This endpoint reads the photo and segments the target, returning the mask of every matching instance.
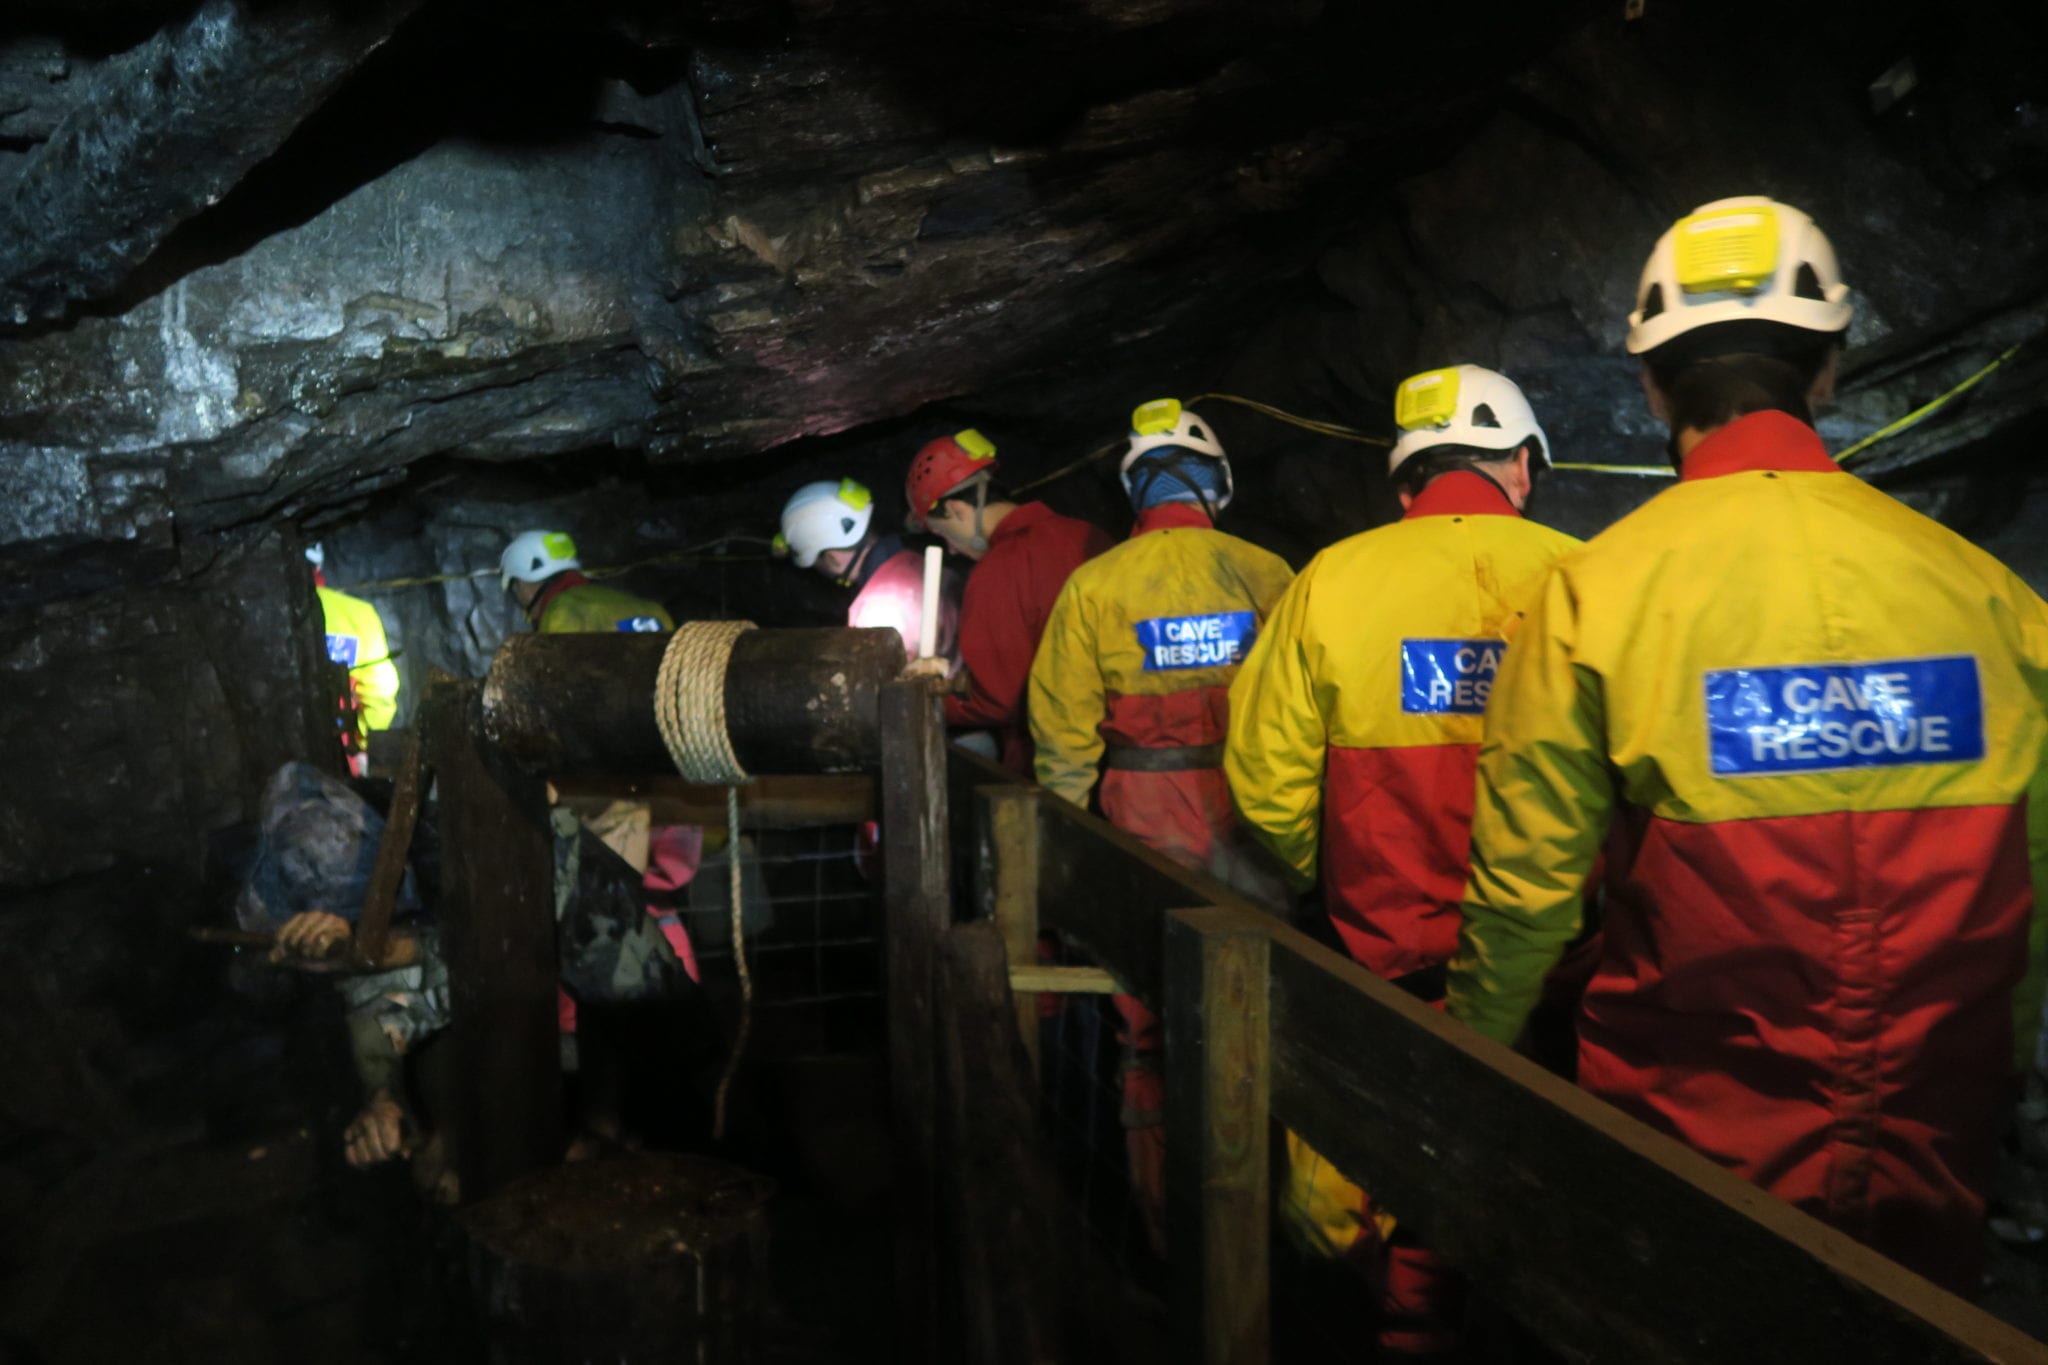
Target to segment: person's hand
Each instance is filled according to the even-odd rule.
[[[899,676],[901,678],[946,678],[951,670],[950,661],[940,655],[916,660],[908,664]]]
[[[280,962],[289,957],[318,961],[330,956],[351,936],[351,925],[340,916],[324,911],[308,911],[292,916],[278,932],[269,956],[271,962]]]
[[[348,1126],[343,1133],[344,1156],[349,1165],[356,1168],[371,1166],[401,1155],[410,1155],[404,1132],[404,1112],[389,1090],[380,1089],[373,1094],[364,1108]]]

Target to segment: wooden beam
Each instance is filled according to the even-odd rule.
[[[994,923],[1006,952],[1017,1028],[1034,1076],[1040,1072],[1040,1022],[1036,992],[1062,989],[1042,981],[1046,969],[1038,967],[1040,827],[1039,789],[1017,786],[994,786],[980,788],[976,794],[982,818],[977,851],[977,904]]]
[[[1169,1257],[1176,1359],[1195,1365],[1263,1365],[1270,1353],[1270,1272],[1268,939],[1261,926],[1228,909],[1175,910],[1167,917],[1165,1017]]]
[[[1749,1364],[1759,1359],[1914,1363],[2048,1361],[2048,1348],[1406,995],[1339,955],[1270,920],[1254,921],[1271,937],[1273,1114],[1465,1270],[1485,1293],[1554,1345],[1587,1359]]]
[[[871,774],[844,775],[761,775],[740,788],[741,820],[746,828],[791,828],[864,823],[877,817],[876,781]],[[656,824],[684,824],[723,829],[725,821],[725,787],[689,783],[680,777],[581,777],[558,778],[553,783],[564,805],[605,804],[617,800],[645,800]]]
[[[1115,994],[1120,989],[1113,974],[1100,968],[1085,967],[1032,966],[1010,969],[1009,980],[1012,990],[1020,993]],[[1034,1026],[1036,1022],[1036,1002],[1024,1000],[1021,996],[1018,1002],[1020,1017],[1028,1005]]]
[[[654,697],[670,635],[611,633],[513,634],[498,648],[483,687],[484,732],[523,767],[558,781],[571,775],[667,777],[676,771],[656,719]],[[760,629],[743,632],[734,642],[723,682],[727,731],[736,757],[749,773],[853,773],[873,771],[880,755],[876,730],[878,693],[902,670],[901,637],[885,629]]]
[[[556,1004],[559,970],[555,928],[551,837],[541,779],[522,774],[479,736],[478,685],[441,676],[431,684],[426,721],[438,784],[443,853],[441,942],[450,977],[453,1015],[448,1042],[460,1077],[450,1124],[463,1200],[482,1198],[520,1174],[556,1162],[562,1154],[562,1088]]]
[[[886,1006],[898,1218],[895,1229],[899,1341],[895,1359],[938,1362],[944,1333],[940,1317],[938,1238],[936,1103],[934,978],[939,941],[951,923],[947,765],[940,694],[935,680],[913,679],[885,684],[879,701],[883,842]]]
[[[962,1337],[946,1356],[976,1365],[1034,1365],[1076,1357],[1060,1347],[1062,1313],[1059,1279],[1062,1252],[1052,1219],[1058,1204],[1058,1185],[1040,1146],[1033,1074],[1012,1027],[1004,943],[994,925],[978,923],[951,927],[941,942],[936,996],[940,1059],[942,1208],[948,1212],[945,1263],[954,1271],[947,1298],[958,1301]]]
[[[1082,941],[1116,977],[1157,1007],[1167,971],[1158,944],[1170,911],[1206,900],[1269,941],[1271,1111],[1463,1267],[1482,1291],[1574,1358],[1739,1363],[1765,1359],[2048,1365],[2048,1348],[1431,1009],[1287,927],[1205,876],[1175,866],[1085,813],[1048,798],[1042,802],[1040,900],[1043,921]],[[1002,778],[987,765],[954,755],[953,778],[962,792]]]
[[[1216,879],[1173,863],[1131,836],[1076,807],[1048,796],[1042,802],[1040,901],[1043,922],[1080,943],[1134,993],[1151,1002],[1159,1001],[1163,980],[1162,954],[1167,911],[1206,904],[1225,905],[1264,918],[1261,912]]]
[[[408,861],[409,852],[426,786],[423,770],[422,740],[416,729],[404,732],[393,794],[349,954],[358,970],[372,970],[384,959],[386,942]]]

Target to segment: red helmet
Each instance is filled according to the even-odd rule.
[[[967,429],[950,436],[935,439],[921,448],[911,463],[906,480],[906,494],[912,527],[921,529],[926,514],[935,508],[942,497],[978,476],[990,474],[996,467],[996,447],[976,430]]]

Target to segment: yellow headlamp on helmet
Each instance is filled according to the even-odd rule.
[[[1419,373],[1402,382],[1395,393],[1396,425],[1403,430],[1417,430],[1447,426],[1457,415],[1460,384],[1459,372],[1455,366]]]
[[[1131,420],[1132,432],[1139,436],[1151,436],[1174,431],[1180,422],[1183,410],[1182,405],[1177,399],[1163,398],[1144,403],[1134,410]]]
[[[1753,293],[1771,279],[1777,268],[1780,235],[1777,214],[1769,204],[1737,209],[1695,213],[1675,224],[1673,245],[1677,280],[1686,293],[1693,294],[1731,290]]]

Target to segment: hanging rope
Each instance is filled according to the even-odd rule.
[[[712,1138],[722,1141],[729,1090],[738,1070],[751,1028],[752,985],[745,947],[738,786],[750,780],[732,748],[725,712],[725,682],[733,646],[740,635],[757,627],[748,621],[696,621],[679,626],[666,647],[657,677],[654,701],[657,724],[666,747],[680,774],[690,782],[725,785],[731,929],[742,1000],[739,1027],[715,1093]]]

